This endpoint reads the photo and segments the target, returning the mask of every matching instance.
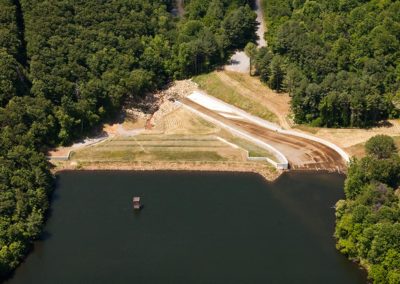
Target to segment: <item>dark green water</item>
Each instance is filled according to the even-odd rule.
[[[182,283],[316,283],[352,284],[366,283],[364,273],[335,250],[335,243],[332,236],[334,228],[334,204],[342,196],[343,176],[330,174],[312,173],[291,173],[283,175],[276,183],[266,183],[260,176],[251,174],[167,172],[66,172],[59,175],[59,185],[54,194],[51,216],[46,226],[43,240],[36,243],[34,250],[8,283],[14,284],[21,283]],[[145,207],[139,214],[132,212],[131,198],[137,195],[141,196]]]

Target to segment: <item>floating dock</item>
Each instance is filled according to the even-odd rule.
[[[136,210],[140,210],[142,207],[140,200],[141,202],[141,198],[139,197],[133,197],[133,201],[132,199],[133,204],[133,208]]]

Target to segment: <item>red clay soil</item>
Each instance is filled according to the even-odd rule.
[[[245,132],[253,136],[254,137],[262,140],[279,150],[288,159],[290,168],[300,170],[319,170],[338,171],[342,172],[346,169],[345,162],[337,152],[330,148],[322,144],[306,139],[294,136],[279,133],[248,121],[227,118],[188,99],[183,99],[181,102],[215,119],[217,119],[225,124]]]
[[[147,118],[147,120],[145,125],[145,129],[147,130],[151,130],[153,127],[152,123],[151,122],[154,115],[153,113],[148,120]]]

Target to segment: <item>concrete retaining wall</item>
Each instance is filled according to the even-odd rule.
[[[69,160],[72,151],[69,151],[67,155],[63,156],[47,156],[45,157],[49,160],[60,161],[65,161]]]
[[[338,146],[333,143],[317,137],[307,134],[291,130],[284,130],[278,125],[274,123],[265,120],[250,114],[236,107],[226,103],[216,98],[201,92],[193,92],[188,98],[196,102],[197,98],[201,96],[205,96],[209,100],[213,100],[217,103],[225,106],[230,108],[233,112],[261,126],[271,130],[276,131],[283,134],[290,135],[310,140],[324,145],[332,149],[338,153],[346,162],[350,161],[349,155],[342,149]]]
[[[347,163],[350,162],[350,158],[348,154],[342,149],[338,146],[333,143],[323,139],[314,136],[299,132],[290,130],[283,130],[283,128],[280,132],[284,134],[290,135],[303,138],[317,142],[326,146],[336,151]]]
[[[277,158],[278,162],[276,162],[270,159],[266,158],[268,162],[269,162],[273,165],[278,169],[284,170],[289,168],[289,163],[286,157],[282,153],[272,146],[259,139],[255,138],[243,131],[241,131],[223,123],[197,110],[187,105],[181,103],[182,107],[183,106],[192,112],[195,113],[206,120],[210,121],[210,122],[228,130],[234,134],[240,137],[250,141],[259,146],[269,151]]]

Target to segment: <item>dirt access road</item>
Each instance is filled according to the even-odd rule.
[[[176,0],[176,4],[178,8],[179,14],[180,15],[182,16],[184,12],[184,0]]]
[[[344,171],[346,167],[343,158],[334,150],[320,143],[299,137],[280,133],[262,126],[247,119],[243,116],[238,115],[235,111],[230,112],[228,109],[219,109],[214,107],[208,103],[202,103],[190,96],[180,101],[185,105],[191,108],[223,123],[228,126],[250,135],[256,139],[259,139],[270,145],[282,153],[288,160],[291,169],[306,170],[315,170]]]
[[[395,137],[400,137],[400,120],[389,120],[378,126],[366,129],[356,128],[328,128],[312,127],[305,125],[298,125],[293,122],[291,118],[292,114],[290,107],[290,96],[286,93],[277,93],[273,91],[260,81],[259,77],[252,77],[247,74],[225,71],[219,71],[211,74],[210,76],[216,76],[219,81],[215,84],[220,84],[226,88],[232,88],[240,96],[251,101],[256,104],[272,112],[277,118],[277,122],[283,129],[291,130],[310,135],[326,140],[335,144],[340,147],[351,156],[362,157],[364,154],[363,145],[367,140],[376,135],[382,134]],[[206,86],[202,85],[206,92],[211,92]]]
[[[243,73],[249,73],[250,67],[250,58],[246,55],[244,51],[237,51],[231,58],[229,63],[225,66],[225,70]],[[263,13],[261,5],[261,0],[256,0],[255,3],[254,10],[257,15],[257,19],[256,19],[259,24],[258,28],[256,32],[258,37],[257,44],[258,47],[265,47],[267,44],[264,38],[265,30],[265,25],[263,17]]]
[[[175,2],[175,6],[173,10],[172,9],[172,14],[176,16],[180,16],[179,17],[183,16],[184,12],[184,0],[176,0]]]
[[[255,6],[254,8],[257,15],[257,21],[259,24],[257,32],[257,35],[259,38],[257,42],[258,48],[267,46],[264,36],[266,30],[265,28],[265,24],[264,20],[262,7],[261,4],[261,0],[256,0],[255,2]]]

